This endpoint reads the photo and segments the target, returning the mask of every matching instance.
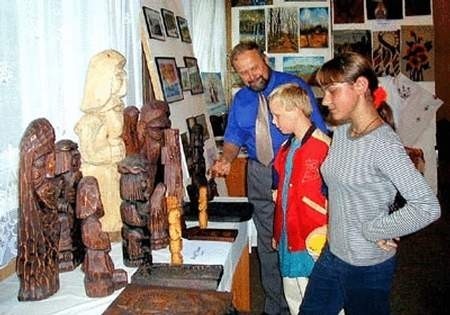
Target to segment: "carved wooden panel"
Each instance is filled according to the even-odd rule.
[[[142,314],[168,314],[177,315],[181,314],[200,315],[209,315],[232,314],[234,313],[231,303],[231,294],[227,292],[221,292],[206,290],[202,290],[175,288],[148,286],[144,286],[136,284],[130,284],[125,289],[113,302],[103,314],[105,315]]]

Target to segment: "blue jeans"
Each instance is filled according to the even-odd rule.
[[[301,305],[299,314],[304,315],[336,315],[343,307],[346,315],[381,315],[390,314],[390,302],[389,297],[396,264],[395,256],[382,263],[370,266],[353,266],[343,261],[331,253],[327,246],[316,263],[310,276],[304,299]]]

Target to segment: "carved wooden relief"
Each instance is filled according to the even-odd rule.
[[[57,188],[55,184],[55,136],[53,128],[46,118],[40,118],[31,122],[25,131],[20,143],[19,188],[19,217],[18,240],[18,255],[16,261],[16,270],[20,284],[18,296],[18,301],[30,301],[44,299],[54,294],[59,288],[58,246],[60,230],[57,207]]]
[[[208,290],[201,290],[150,286],[144,286],[136,284],[130,284],[125,289],[113,302],[103,314],[105,315],[134,314],[168,314],[177,315],[181,314],[204,315],[212,315],[235,314],[231,304],[231,293]]]
[[[136,284],[169,287],[188,288],[206,290],[216,290],[222,277],[223,271],[223,265],[197,265],[185,264],[176,266],[165,264],[155,264],[150,266],[148,265],[142,266],[131,276],[131,282]]]

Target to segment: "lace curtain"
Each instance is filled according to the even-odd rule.
[[[95,54],[105,49],[114,48],[126,56],[129,87],[125,103],[131,105],[142,105],[140,25],[139,15],[141,9],[139,0],[25,0],[15,1],[4,1],[0,7],[0,109],[0,205],[0,268],[16,256],[17,221],[17,177],[19,154],[18,146],[23,132],[31,121],[39,117],[46,117],[52,124],[55,129],[57,140],[67,138],[79,141],[72,128],[82,115],[79,109],[83,92],[85,75],[89,59]]]
[[[188,20],[192,35],[192,42],[195,55],[198,60],[200,71],[205,72],[220,72],[225,79],[226,67],[226,59],[227,55],[226,46],[225,21],[225,0],[183,0],[184,7],[186,16]]]

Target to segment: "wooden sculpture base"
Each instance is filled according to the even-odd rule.
[[[218,202],[212,201],[207,204],[208,221],[215,222],[241,222],[248,221],[252,216],[253,211],[254,207],[252,203],[248,202]],[[198,208],[192,207],[190,202],[185,202],[183,205],[184,216],[187,221],[198,221]]]
[[[202,290],[216,290],[223,274],[223,267],[220,265],[194,265],[184,264],[186,265],[173,266],[166,264],[155,264],[150,266],[146,265],[139,267],[137,271],[131,276],[131,282],[141,285],[149,285],[167,287],[192,288]]]
[[[198,227],[192,227],[185,230],[183,237],[190,240],[200,240],[219,241],[234,242],[238,234],[238,230],[234,229],[219,229],[211,228],[201,229],[197,226]]]
[[[130,315],[137,314],[170,314],[174,315],[183,314],[197,315],[214,314],[235,314],[231,301],[231,294],[227,292],[222,292],[181,288],[174,288],[151,286],[144,286],[137,284],[130,284],[124,290],[112,303],[102,315],[120,315],[125,314]]]

